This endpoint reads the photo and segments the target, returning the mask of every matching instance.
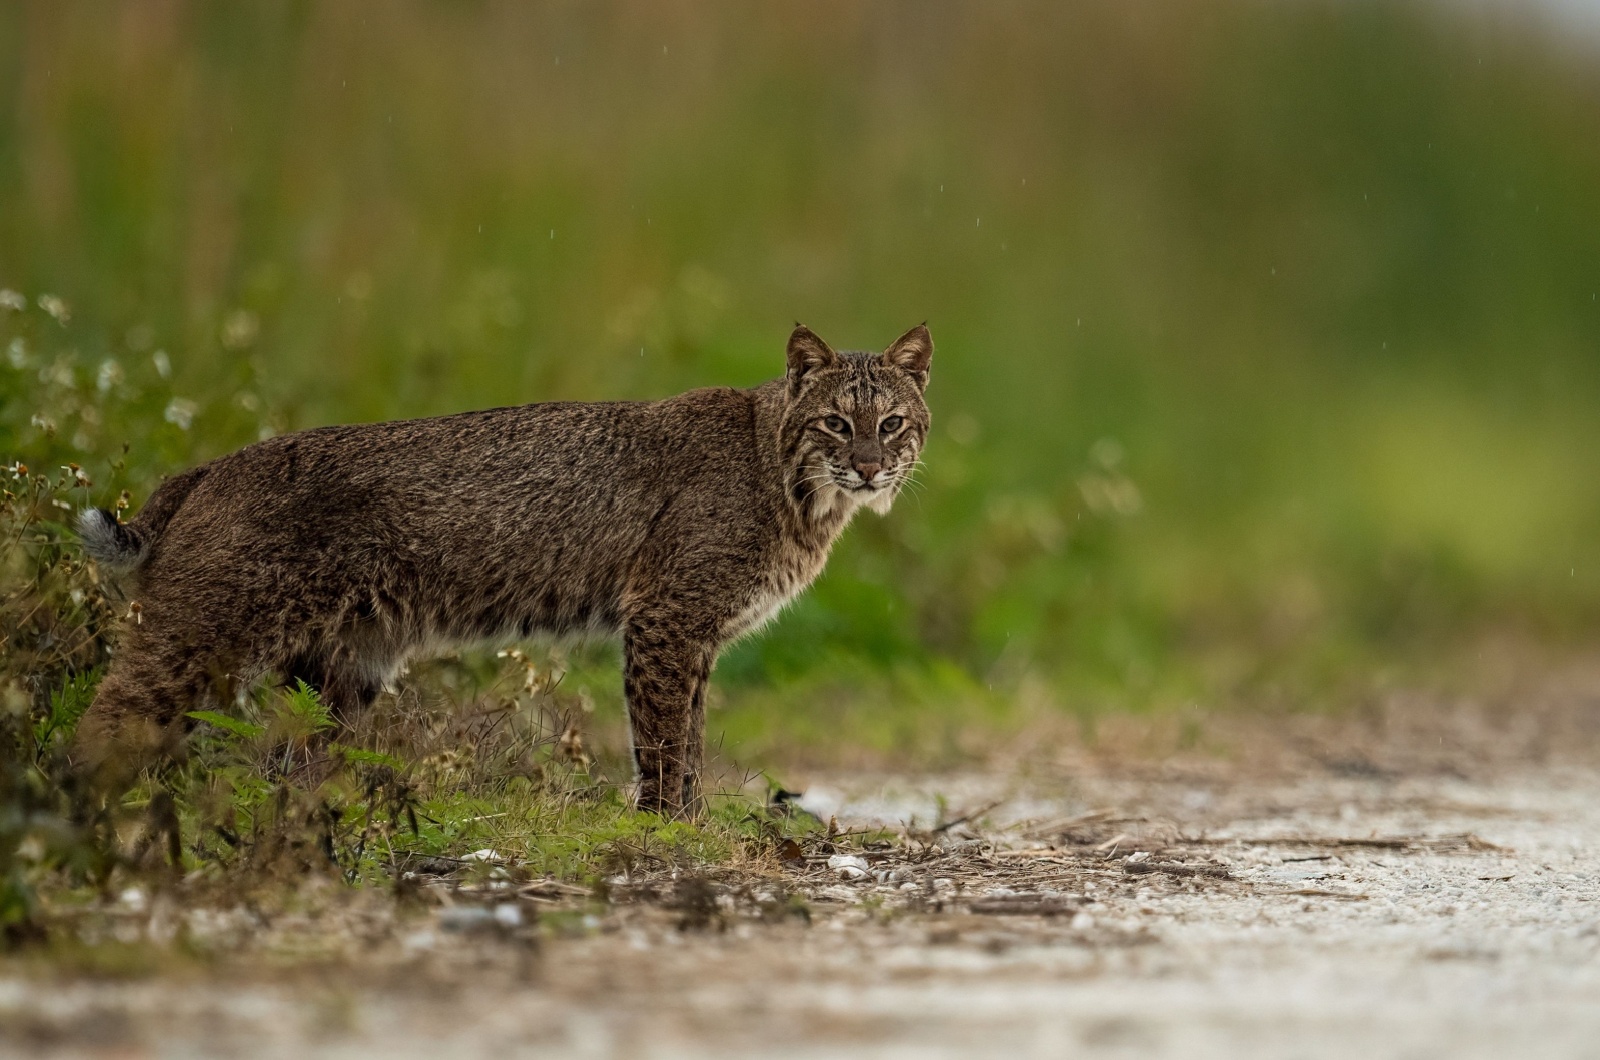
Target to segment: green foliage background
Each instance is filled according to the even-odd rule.
[[[704,384],[751,384],[778,373],[788,325],[801,318],[839,346],[878,346],[925,317],[939,343],[930,398],[937,418],[922,487],[886,520],[862,519],[817,587],[768,632],[723,660],[721,729],[741,748],[828,742],[851,730],[886,747],[928,732],[931,714],[982,722],[1023,696],[1074,711],[1315,696],[1374,665],[1425,657],[1498,629],[1569,643],[1600,629],[1600,71],[1592,52],[1531,27],[1426,4],[1217,2],[1202,4],[9,4],[0,9],[0,286],[27,296],[26,310],[0,310],[0,454],[45,468],[81,463],[102,503],[128,487],[139,504],[160,474],[252,441],[259,432],[559,398],[652,397]],[[621,697],[596,659],[593,695],[614,715]],[[38,306],[43,293],[66,301],[66,323]]]

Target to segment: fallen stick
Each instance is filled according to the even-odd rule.
[[[1094,851],[1110,858],[1123,843],[1130,843],[1134,841],[1134,837],[1124,831],[1094,847]]]
[[[1180,877],[1203,877],[1221,879],[1232,879],[1231,874],[1226,867],[1217,865],[1195,865],[1130,858],[1123,861],[1123,870],[1126,875],[1162,874]]]
[[[938,825],[931,829],[932,834],[942,833],[961,824],[967,823],[988,813],[1009,801],[1007,798],[1001,798],[981,807]]]

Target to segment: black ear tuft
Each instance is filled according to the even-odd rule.
[[[920,387],[925,387],[928,379],[933,349],[933,342],[925,322],[912,328],[893,343],[884,352],[881,359],[886,366],[899,368],[913,375]]]
[[[837,363],[838,356],[826,342],[804,325],[797,323],[787,343],[787,373],[792,391],[797,389],[802,377],[813,370]]]

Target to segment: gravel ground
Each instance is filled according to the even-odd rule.
[[[812,784],[805,805],[842,825],[935,823],[941,792],[952,816],[1005,799],[974,822],[930,833],[859,870],[818,857],[790,869],[788,887],[808,897],[809,920],[714,895],[703,903],[625,904],[535,944],[498,930],[456,930],[437,916],[362,959],[218,982],[186,976],[132,982],[0,980],[0,1050],[8,1055],[229,1056],[428,1056],[493,1053],[557,1057],[898,1056],[1382,1057],[1598,1056],[1600,1045],[1600,770],[1567,766],[1467,778],[1449,773],[1243,780],[1218,770],[1192,777],[1103,770],[1060,787],[983,775],[923,781],[860,778]]]

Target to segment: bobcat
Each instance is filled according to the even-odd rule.
[[[929,330],[919,324],[880,353],[837,352],[803,325],[788,338],[786,375],[754,389],[705,388],[656,402],[544,403],[409,421],[319,428],[263,441],[169,478],[128,525],[103,508],[83,511],[78,527],[86,552],[108,570],[133,572],[139,609],[76,736],[76,752],[91,768],[131,768],[177,740],[192,706],[272,674],[314,685],[336,717],[347,720],[368,705],[411,656],[449,644],[601,629],[621,632],[639,808],[666,814],[692,812],[698,799],[707,682],[720,648],[763,624],[817,577],[836,538],[861,506],[885,514],[916,464],[931,422],[924,399],[933,348]]]

